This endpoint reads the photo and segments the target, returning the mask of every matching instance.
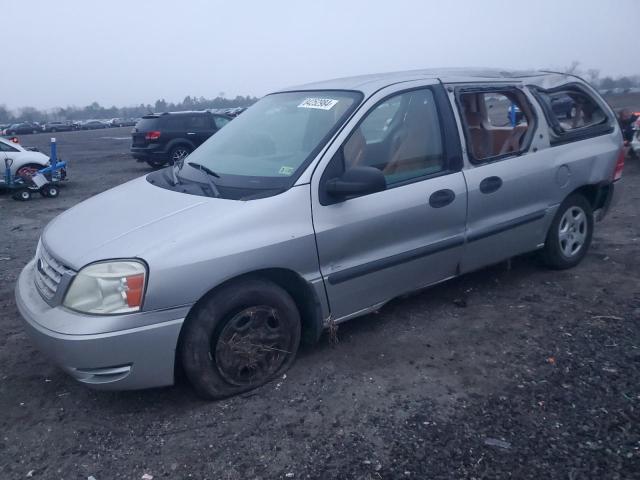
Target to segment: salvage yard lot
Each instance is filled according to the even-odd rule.
[[[559,478],[633,478],[640,470],[640,161],[628,161],[624,172],[625,193],[620,204],[596,228],[592,247],[581,266],[561,273],[542,268],[534,255],[520,257],[388,304],[380,312],[340,325],[335,346],[325,335],[319,344],[305,347],[288,375],[244,396],[216,402],[200,401],[184,381],[171,388],[134,392],[94,392],[71,380],[38,352],[24,334],[12,292],[20,270],[33,255],[39,234],[50,219],[83,199],[150,171],[128,155],[130,128],[57,133],[59,155],[70,162],[69,179],[59,198],[16,202],[5,192],[0,198],[0,478],[87,479],[140,479],[145,472],[156,478],[233,479],[268,478]],[[25,136],[22,143],[48,151],[49,133]]]

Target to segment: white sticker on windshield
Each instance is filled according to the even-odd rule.
[[[294,171],[293,167],[287,166],[282,166],[279,170],[279,174],[283,175],[287,175],[290,176],[293,172]]]
[[[300,108],[309,108],[325,110],[329,110],[338,103],[339,100],[327,98],[307,98],[297,106]]]

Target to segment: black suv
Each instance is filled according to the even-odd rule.
[[[133,157],[140,161],[146,161],[152,168],[160,168],[168,163],[172,164],[183,159],[196,148],[232,119],[230,117],[205,111],[192,111],[190,112],[173,112],[145,115],[135,126],[132,132],[132,145],[130,150]]]

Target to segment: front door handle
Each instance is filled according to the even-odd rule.
[[[196,133],[194,132],[187,132],[187,135],[196,135]]]
[[[496,176],[492,176],[484,179],[480,182],[479,189],[483,194],[487,194],[492,193],[498,190],[502,186],[503,182],[501,178]]]
[[[429,198],[429,205],[434,208],[441,208],[448,205],[453,202],[455,198],[455,194],[452,190],[448,189],[444,189],[433,192]]]

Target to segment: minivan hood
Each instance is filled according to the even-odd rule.
[[[143,258],[145,252],[159,244],[175,243],[185,225],[192,229],[196,229],[205,222],[203,217],[209,218],[213,215],[218,219],[231,214],[245,202],[233,201],[185,194],[154,186],[141,177],[92,197],[69,209],[51,221],[42,233],[42,242],[49,252],[70,268],[77,270],[92,262],[114,258]]]

